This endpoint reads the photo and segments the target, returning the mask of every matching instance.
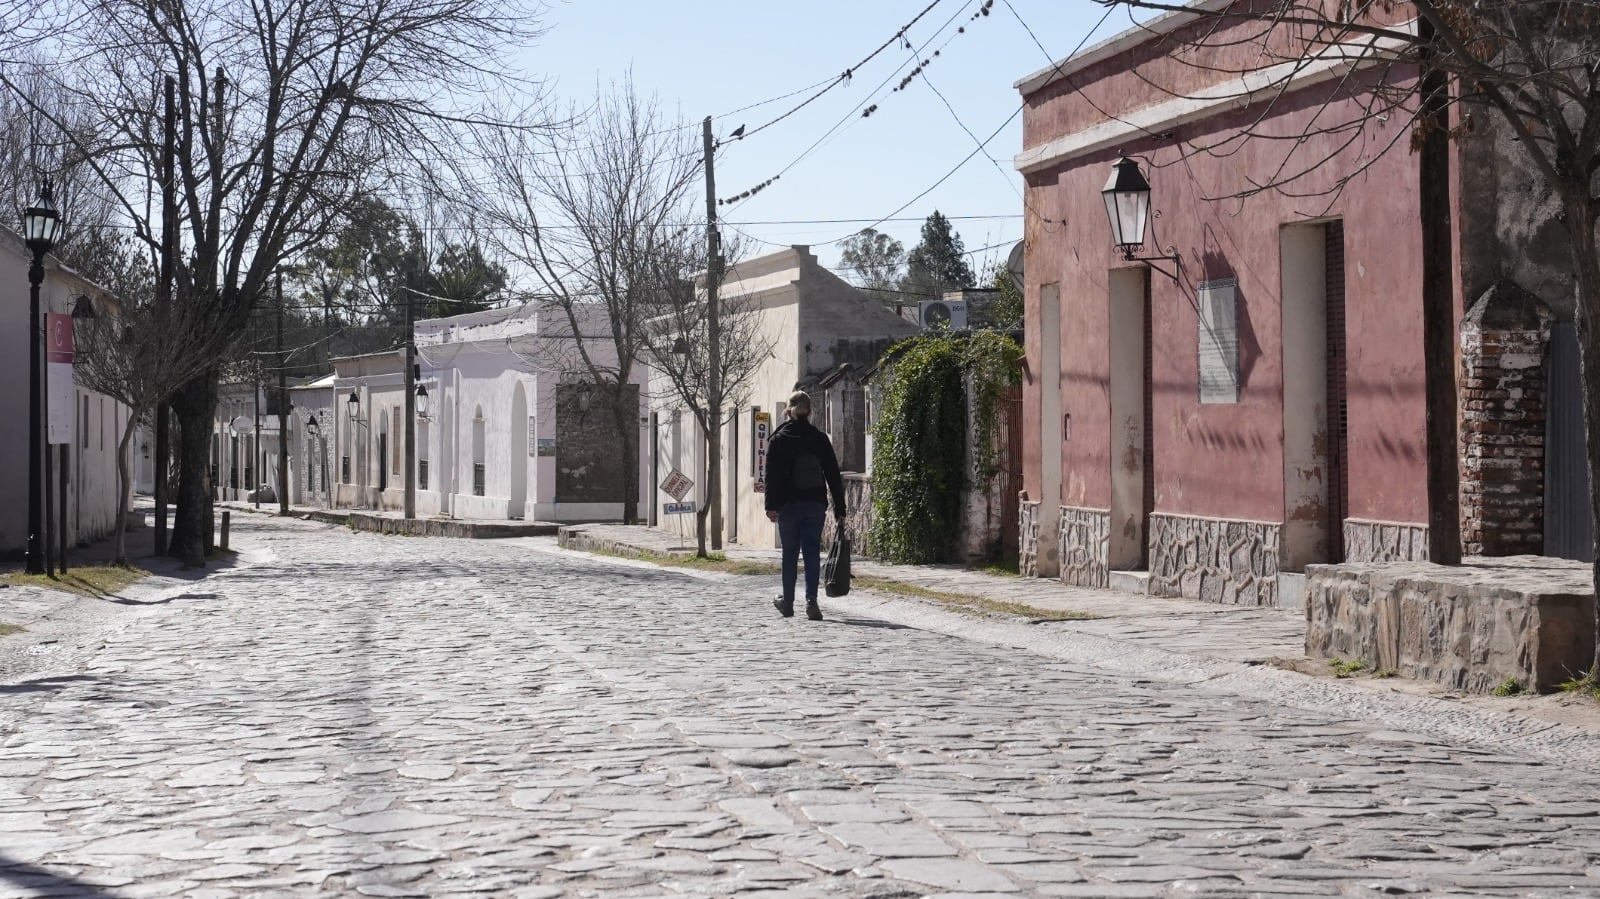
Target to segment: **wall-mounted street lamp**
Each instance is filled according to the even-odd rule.
[[[429,395],[424,385],[419,384],[416,388],[414,396],[415,409],[417,418],[425,420],[428,418],[429,408]]]
[[[44,486],[49,479],[46,467],[44,420],[45,416],[42,354],[44,334],[40,309],[40,287],[44,279],[43,258],[54,246],[61,233],[61,220],[53,202],[52,183],[46,178],[35,204],[22,210],[22,229],[25,244],[32,254],[28,275],[30,287],[30,316],[29,335],[30,357],[29,392],[29,495],[26,572],[32,574],[46,574],[47,567],[45,555],[48,537],[44,532]]]
[[[1135,160],[1123,156],[1113,166],[1113,171],[1102,192],[1115,246],[1127,261],[1141,261],[1177,282],[1181,258],[1174,247],[1169,247],[1166,254],[1148,257],[1136,255],[1145,244],[1150,211],[1151,188]],[[1173,263],[1172,272],[1154,263],[1159,261]]]
[[[313,415],[307,417],[306,428],[306,432],[309,437],[315,440],[320,437],[320,425],[317,416]]]
[[[360,417],[360,398],[356,389],[352,388],[346,402],[349,421],[355,424],[367,425],[367,420]]]

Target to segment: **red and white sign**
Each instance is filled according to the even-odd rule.
[[[46,313],[46,360],[47,442],[54,445],[71,443],[75,404],[73,319],[69,314]]]
[[[674,469],[660,485],[661,490],[671,496],[676,501],[682,501],[683,497],[693,485],[693,482],[679,471]]]
[[[753,415],[753,445],[754,457],[753,464],[754,480],[753,493],[764,493],[766,486],[766,460],[771,427],[771,414],[764,411],[756,411]]]

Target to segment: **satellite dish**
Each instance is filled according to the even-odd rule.
[[[1006,267],[1014,285],[1020,289],[1024,283],[1024,267],[1025,241],[1018,241],[1009,253]]]

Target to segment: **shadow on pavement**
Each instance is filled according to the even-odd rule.
[[[89,675],[64,675],[60,676],[45,677],[6,685],[0,685],[0,695],[45,692],[54,690],[71,684],[96,681],[100,679]],[[4,859],[0,859],[2,865]]]
[[[58,874],[34,865],[11,861],[0,855],[0,882],[8,882],[41,896],[61,897],[75,899],[121,899],[118,895],[103,888],[80,882],[65,875]]]
[[[833,616],[831,620],[837,623],[849,626],[883,629],[893,630],[912,629],[910,626],[888,621],[837,616]]]

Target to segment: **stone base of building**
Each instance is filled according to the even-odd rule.
[[[1420,562],[1317,565],[1307,567],[1307,655],[1311,658],[1361,660],[1374,668],[1475,693],[1491,692],[1509,679],[1526,689],[1545,692],[1588,669],[1593,662],[1596,639],[1596,601],[1588,564],[1533,555],[1492,559],[1468,558],[1457,568]]]
[[[1110,510],[1062,506],[1060,511],[1059,546],[1061,563],[1060,568],[1060,581],[1070,586],[1109,589],[1109,546]]]
[[[1019,504],[1019,571],[1022,576],[1035,578],[1039,576],[1038,561],[1040,526],[1039,518],[1043,504],[1039,501],[1030,502],[1024,499]]]
[[[1344,520],[1342,529],[1345,561],[1350,563],[1427,561],[1429,557],[1429,528],[1424,524],[1353,519]]]
[[[1273,606],[1277,604],[1281,525],[1276,523],[1158,514],[1150,516],[1149,534],[1150,579],[1147,587],[1151,595],[1190,598],[1232,605]]]
[[[869,538],[873,517],[873,501],[872,482],[868,475],[852,472],[843,474],[847,515],[845,523],[845,530],[850,539],[852,555],[861,558],[871,558],[871,549]],[[824,547],[830,546],[833,540],[833,528],[824,527]]]

